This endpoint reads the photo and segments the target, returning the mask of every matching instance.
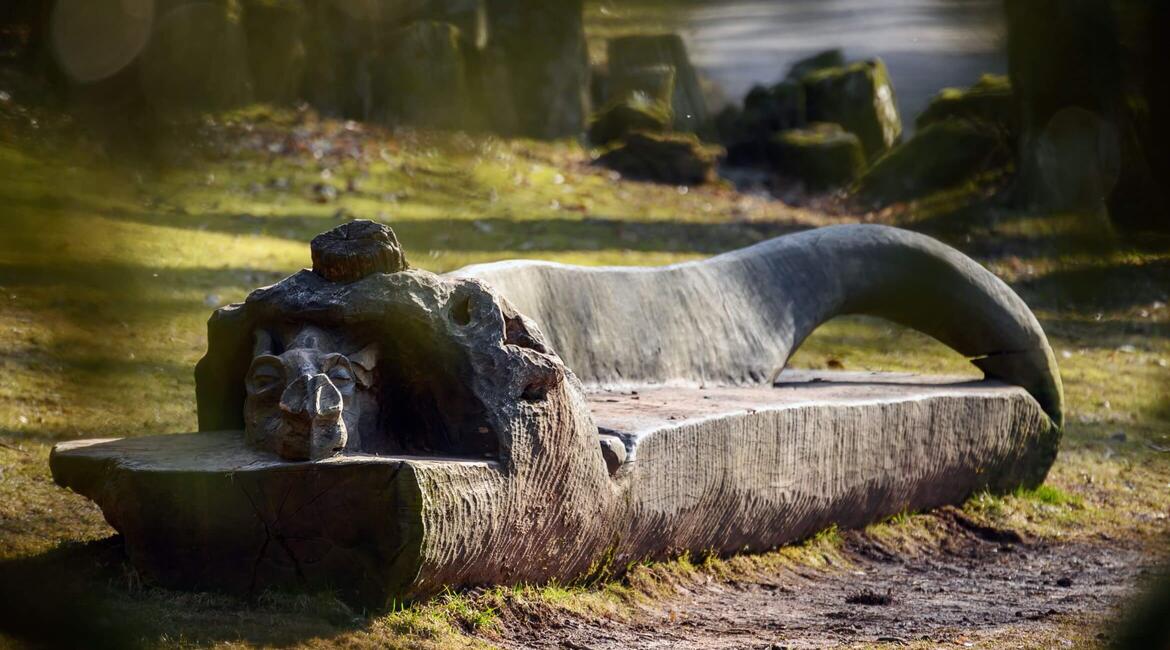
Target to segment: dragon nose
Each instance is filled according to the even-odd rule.
[[[306,375],[300,377],[287,386],[281,397],[280,406],[281,410],[289,415],[311,419],[340,415],[342,408],[342,396],[326,374]]]

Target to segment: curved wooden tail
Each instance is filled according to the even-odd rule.
[[[744,384],[770,382],[805,338],[823,322],[841,314],[863,314],[881,317],[928,334],[969,358],[986,376],[1026,388],[1057,426],[1062,426],[1062,387],[1054,356],[1037,319],[1010,287],[961,252],[921,234],[877,225],[842,225],[788,235],[701,261],[654,268],[622,267],[580,267],[537,261],[516,261],[469,266],[452,274],[483,279],[539,325],[559,353],[586,385],[687,382]]]

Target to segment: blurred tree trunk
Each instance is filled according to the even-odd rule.
[[[11,64],[18,66],[27,74],[47,83],[54,91],[64,91],[67,81],[54,61],[49,32],[54,3],[47,0],[0,0],[0,65]]]
[[[1005,0],[1008,31],[1009,70],[1021,120],[1019,189],[1023,200],[1042,209],[1107,212],[1113,224],[1130,230],[1170,230],[1167,206],[1166,124],[1168,119],[1163,65],[1166,58],[1166,44],[1158,32],[1167,28],[1167,2],[1158,0]]]
[[[247,41],[248,59],[256,100],[281,104],[290,103],[301,96],[306,64],[306,54],[303,36],[307,14],[304,4],[299,0],[287,0],[283,2],[262,2],[252,0],[244,2],[242,23]]]
[[[579,135],[583,131],[588,108],[589,78],[588,60],[583,23],[583,0],[488,0],[486,5],[489,46],[502,61],[508,77],[507,87],[498,90],[510,94],[515,113],[515,123],[520,134],[540,138],[554,138]]]
[[[34,78],[57,81],[63,97],[141,110],[217,109],[256,99],[283,104],[302,98],[326,115],[368,119],[394,112],[395,119],[458,128],[481,125],[497,132],[543,138],[573,137],[583,132],[588,109],[589,72],[582,0],[154,0],[150,38],[141,53],[122,69],[102,79],[66,80],[53,52],[52,33],[53,0],[0,0],[0,47],[19,42],[19,58]],[[448,39],[432,38],[434,47],[414,47],[421,54],[405,62],[401,40],[406,26],[431,20],[457,26],[457,48],[448,47]],[[430,81],[426,67],[433,63],[442,74]],[[428,104],[439,107],[443,116],[418,108]],[[399,65],[403,70],[387,71],[386,65]],[[392,110],[410,103],[410,110]],[[417,91],[418,98],[400,95]]]

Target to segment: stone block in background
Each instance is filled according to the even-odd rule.
[[[842,49],[836,48],[822,51],[794,62],[790,67],[786,76],[788,80],[798,81],[810,73],[823,69],[843,67],[847,64]]]
[[[500,134],[515,134],[519,132],[519,119],[512,87],[512,80],[504,50],[496,45],[490,45],[480,50],[465,51],[466,56],[469,107],[468,124],[470,128],[477,128]]]
[[[1001,129],[1013,136],[1018,133],[1019,118],[1010,83],[1007,77],[1001,75],[983,74],[976,83],[967,88],[945,88],[936,95],[924,110],[915,120],[916,129],[922,129],[934,123],[950,118],[957,118],[981,122],[988,126]]]
[[[958,185],[982,173],[1009,164],[1013,155],[1012,148],[1004,133],[977,121],[951,118],[932,123],[918,131],[907,141],[897,146],[875,162],[859,180],[857,194],[862,201],[874,206],[883,206],[895,202],[919,198],[934,192]]]
[[[1006,3],[1010,76],[1020,116],[1019,171],[1019,201],[1041,209],[1071,209],[1092,213],[1107,212],[1114,225],[1131,230],[1170,230],[1170,153],[1164,143],[1170,141],[1170,90],[1165,80],[1165,61],[1170,60],[1170,42],[1164,33],[1170,21],[1170,4],[1159,0],[1087,0],[1075,3],[1058,0],[1034,0]],[[1097,198],[1081,190],[1086,184],[1097,189]]]
[[[242,21],[247,43],[248,59],[255,97],[258,101],[279,104],[288,104],[300,98],[304,79],[306,64],[306,51],[302,36],[306,24],[307,12],[304,3],[299,0],[288,0],[283,2],[248,2],[243,6]]]
[[[634,97],[629,99],[613,102],[599,111],[590,124],[588,132],[589,141],[594,145],[605,145],[637,131],[656,132],[664,132],[670,129],[672,116],[669,104],[648,101]]]
[[[434,21],[415,21],[395,32],[384,58],[380,59],[379,93],[384,104],[383,111],[394,121],[402,121],[410,124],[436,127],[457,128],[465,125],[468,94],[465,63],[461,48],[460,31],[452,24]]]
[[[235,107],[253,100],[246,35],[238,17],[227,6],[204,2],[179,5],[157,17],[148,44],[139,58],[138,72],[142,91],[148,102],[157,110],[165,111],[214,110]]]
[[[519,134],[539,138],[555,138],[576,136],[584,132],[589,103],[589,70],[583,23],[583,0],[561,0],[554,2],[535,0],[487,0],[486,10],[489,47],[496,48],[502,68],[507,71],[509,91],[514,108],[516,129]]]
[[[718,153],[710,147],[706,147],[692,134],[657,134],[645,132],[636,132],[628,135],[621,143],[598,158],[597,163],[620,173],[627,178],[676,185],[697,185],[714,180]]]
[[[767,164],[768,142],[778,131],[803,127],[807,122],[804,90],[802,84],[786,80],[769,87],[758,85],[753,87],[745,97],[743,110],[729,105],[714,117],[712,129],[716,138],[728,147],[728,163],[735,166],[756,166]]]
[[[607,45],[607,55],[610,79],[617,79],[636,69],[648,66],[670,66],[675,70],[672,104],[674,115],[674,129],[682,131],[696,131],[707,121],[708,113],[698,76],[688,57],[685,45],[678,34],[660,34],[656,35],[632,35],[611,39]]]
[[[892,87],[884,63],[879,59],[872,59],[841,67],[820,69],[802,78],[807,100],[807,116],[809,121],[837,123],[860,138],[868,160],[873,161],[900,140],[902,127]]]
[[[423,14],[426,19],[449,23],[458,28],[461,46],[464,50],[484,48],[487,44],[489,36],[487,28],[486,8],[484,0],[431,0]]]
[[[367,118],[374,107],[373,86],[370,78],[368,58],[378,53],[376,37],[378,22],[374,17],[345,9],[355,9],[361,5],[346,5],[323,0],[308,0],[306,4],[307,16],[302,38],[306,52],[303,92],[305,101],[325,115]]]
[[[803,127],[807,121],[806,98],[803,86],[798,82],[787,80],[767,87],[758,85],[752,88],[745,98],[742,120],[745,128],[754,138],[783,130]]]
[[[859,139],[855,134],[846,131],[836,124],[814,123],[803,129],[788,129],[775,134],[766,142],[766,157],[772,170],[785,177],[798,180],[809,190],[820,191],[842,187],[852,182],[864,171],[866,163],[863,148]]]
[[[647,100],[664,104],[673,112],[676,71],[672,65],[648,65],[624,69],[618,74],[608,77],[608,96],[611,101],[621,101],[636,96],[641,96]]]

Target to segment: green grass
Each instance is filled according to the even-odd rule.
[[[1083,499],[1075,495],[1070,494],[1054,486],[1048,485],[1042,485],[1032,489],[1018,488],[1013,495],[1018,499],[1031,500],[1039,503],[1054,506],[1071,506],[1077,508],[1083,507]]]
[[[309,238],[349,217],[377,218],[396,228],[414,265],[437,271],[508,257],[534,257],[586,264],[662,264],[705,257],[789,231],[843,220],[736,193],[720,185],[687,190],[618,180],[590,164],[590,152],[573,143],[540,143],[350,126],[300,113],[257,108],[218,117],[197,134],[203,148],[162,151],[150,164],[118,162],[87,147],[29,138],[0,139],[0,527],[0,558],[28,568],[35,581],[53,585],[54,575],[83,576],[105,618],[126,622],[137,637],[157,646],[344,645],[351,647],[476,647],[492,641],[503,617],[517,611],[562,612],[622,619],[700,577],[763,576],[787,566],[841,567],[841,533],[832,528],[797,546],[727,558],[687,555],[670,562],[600,568],[582,583],[501,587],[473,594],[450,592],[425,603],[397,604],[385,613],[354,612],[330,595],[266,594],[254,602],[167,590],[146,584],[124,563],[110,529],[93,503],[52,484],[46,462],[52,443],[65,439],[186,431],[195,429],[193,366],[206,347],[205,323],[210,311],[307,264]],[[1095,539],[1101,532],[1141,543],[1158,539],[1170,506],[1170,417],[1170,246],[1156,240],[1128,242],[1113,235],[1105,244],[1076,217],[1017,213],[985,201],[980,187],[869,216],[916,227],[969,251],[1010,283],[1033,305],[1056,349],[1067,393],[1068,425],[1060,457],[1044,487],[1007,495],[978,495],[963,507],[969,516],[1045,539]],[[964,359],[926,336],[870,318],[849,317],[823,325],[792,358],[793,367],[895,370],[978,375]],[[868,534],[913,548],[936,536],[929,516],[906,513],[870,527]],[[307,133],[294,152],[272,153],[294,127]],[[318,203],[317,183],[334,187],[338,197]],[[317,159],[310,149],[321,141],[333,147]]]

